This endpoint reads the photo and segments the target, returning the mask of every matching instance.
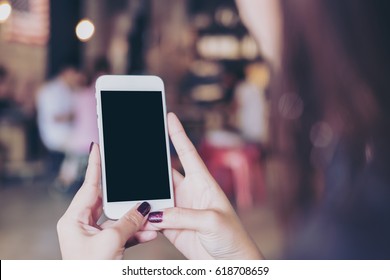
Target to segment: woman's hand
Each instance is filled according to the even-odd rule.
[[[146,201],[130,210],[120,219],[116,221],[107,221],[100,225],[97,222],[102,213],[102,202],[100,184],[101,170],[99,150],[97,144],[93,144],[89,159],[85,180],[82,186],[75,196],[68,209],[58,222],[57,228],[62,257],[65,259],[122,259],[125,247],[141,242],[145,242],[154,239],[158,234],[154,231],[139,231],[146,221],[146,216],[150,210],[150,206]]]
[[[258,259],[263,257],[260,252],[245,230],[227,198],[210,174],[195,148],[188,138],[180,122],[173,113],[168,113],[168,122],[169,134],[185,171],[185,177],[173,169],[173,177],[175,192],[176,207],[157,212],[150,212],[146,229],[151,230],[162,230],[163,234],[174,244],[177,249],[190,259]]]

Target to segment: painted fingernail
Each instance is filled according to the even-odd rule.
[[[148,221],[152,223],[161,223],[163,219],[163,212],[161,211],[157,211],[155,212],[151,212],[148,217]]]
[[[145,217],[149,212],[150,212],[151,208],[150,204],[147,202],[143,202],[137,209],[138,212]]]
[[[89,151],[89,155],[91,153],[94,143],[95,142],[91,142],[90,144]]]

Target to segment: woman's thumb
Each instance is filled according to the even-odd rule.
[[[148,202],[143,202],[130,210],[118,220],[114,223],[112,227],[117,229],[120,234],[122,240],[125,242],[130,238],[137,232],[138,232],[145,223],[147,214],[150,212],[151,207]]]

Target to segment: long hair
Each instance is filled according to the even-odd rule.
[[[357,178],[369,164],[375,163],[375,171],[390,183],[389,173],[390,167],[390,2],[373,0],[281,0],[283,19],[283,37],[282,72],[277,73],[273,83],[271,96],[272,100],[271,129],[274,154],[278,161],[279,171],[286,176],[280,176],[277,184],[287,195],[281,200],[282,212],[287,216],[298,212],[302,214],[318,203],[332,183],[328,177],[327,172],[341,151],[346,167],[340,176],[349,177],[344,182],[344,188],[353,188]]]

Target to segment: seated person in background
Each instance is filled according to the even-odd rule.
[[[73,124],[70,132],[72,136],[67,142],[66,147],[66,154],[65,159],[61,167],[57,182],[57,187],[64,191],[74,192],[81,186],[84,176],[87,164],[90,146],[91,142],[98,143],[99,139],[97,123],[97,118],[95,92],[95,82],[98,77],[110,73],[110,66],[108,61],[104,57],[100,57],[95,61],[91,77],[89,86],[73,94]]]
[[[234,92],[234,100],[236,120],[236,125],[244,140],[251,143],[266,145],[268,138],[269,106],[266,98],[265,91],[269,81],[269,73],[265,64],[260,62],[253,62],[245,66],[245,79],[239,83]]]
[[[2,66],[0,64],[0,116],[1,116],[4,110],[8,109],[11,105],[12,102],[9,96],[7,81],[8,74],[6,69]]]
[[[65,155],[67,143],[71,138],[72,129],[74,114],[74,109],[73,96],[76,90],[78,90],[83,81],[83,77],[75,65],[69,64],[65,64],[55,78],[42,86],[37,95],[36,106],[37,104],[37,121],[41,139],[48,151],[49,155],[49,176],[57,176],[60,167]]]

